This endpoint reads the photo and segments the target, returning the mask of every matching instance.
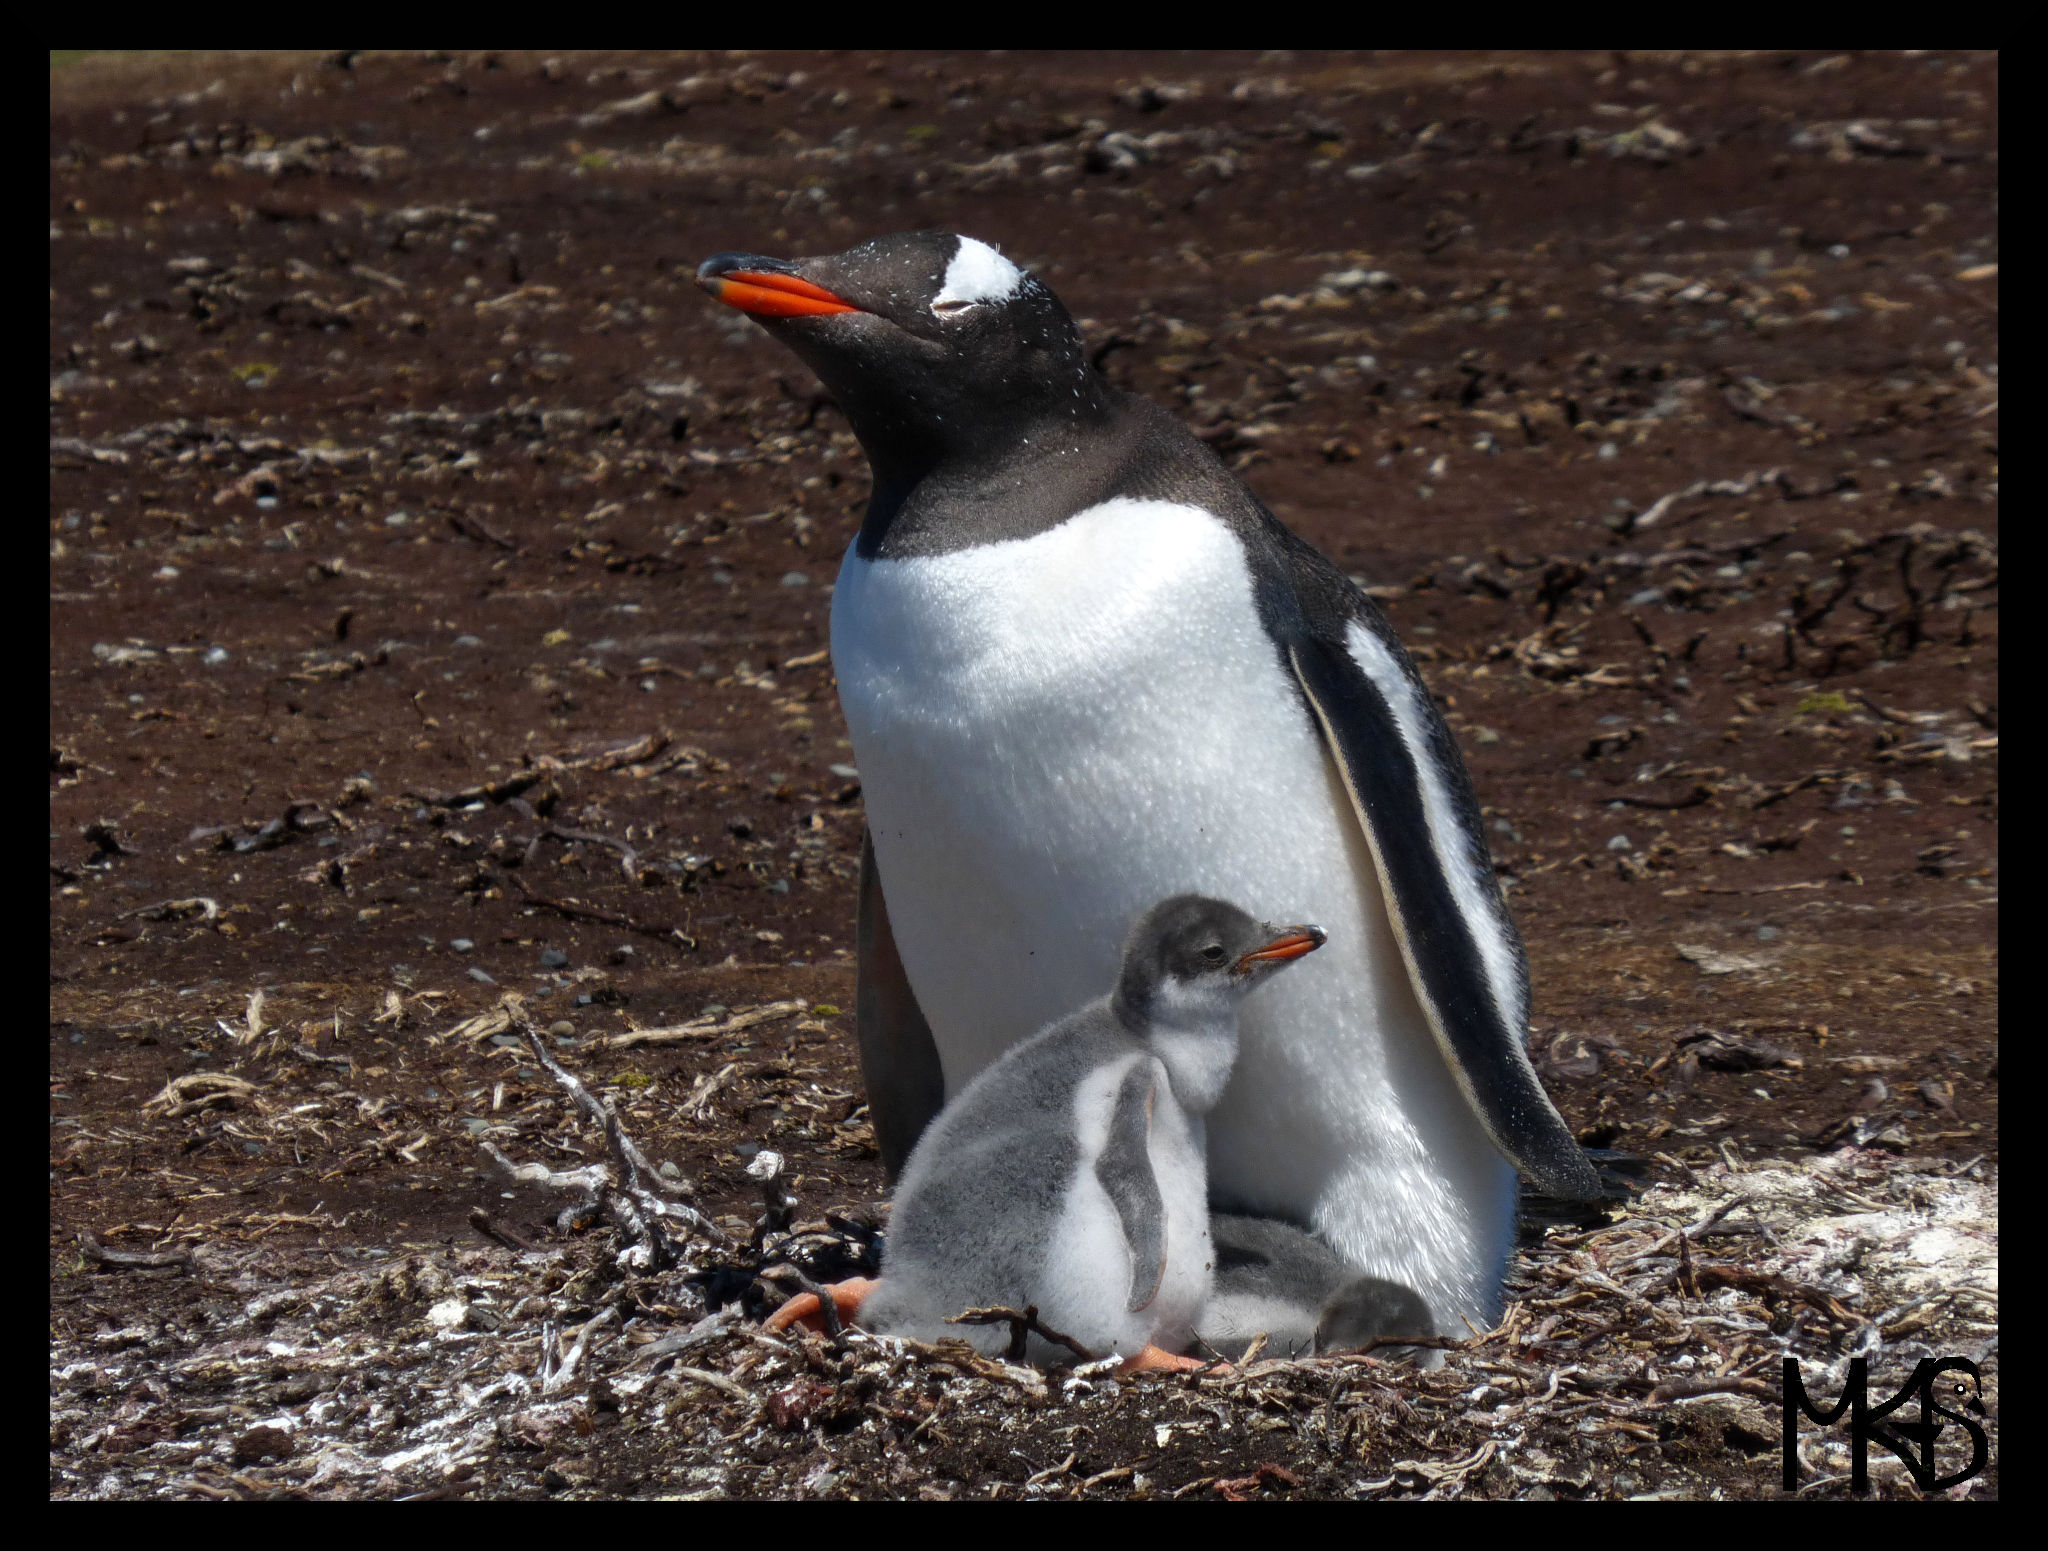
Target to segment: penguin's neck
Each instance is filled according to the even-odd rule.
[[[1167,1069],[1177,1103],[1192,1116],[1204,1114],[1215,1106],[1229,1080],[1238,1052],[1237,999],[1203,995],[1176,995],[1181,988],[1170,980],[1152,996],[1140,1015],[1119,994],[1117,1011],[1128,1026],[1140,1031],[1146,1045]]]
[[[1115,396],[1090,373],[1086,391],[1044,405],[1011,405],[1009,414],[973,420],[963,412],[944,439],[909,432],[901,425],[871,426],[855,421],[875,482],[856,545],[863,559],[905,557],[998,538],[1020,537],[1058,522],[1095,499],[1119,453],[1114,435],[1105,435],[1116,420]]]

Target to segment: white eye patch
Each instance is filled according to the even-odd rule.
[[[933,298],[932,310],[942,316],[979,302],[999,302],[1013,295],[1023,285],[1023,272],[991,246],[978,240],[961,236],[957,251],[949,263],[939,293]]]

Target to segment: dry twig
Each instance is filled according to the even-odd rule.
[[[622,1049],[640,1045],[703,1041],[800,1014],[810,1007],[804,1000],[787,1000],[742,1009],[722,1019],[716,1016],[700,1017],[681,1024],[650,1029],[634,1029],[600,1038],[593,1043],[604,1049]]]
[[[1012,1361],[1021,1361],[1024,1355],[1026,1336],[1035,1333],[1045,1340],[1071,1352],[1083,1363],[1102,1360],[1074,1338],[1045,1325],[1039,1318],[1035,1305],[1028,1305],[1023,1311],[997,1306],[970,1309],[948,1319],[946,1323],[974,1325],[1009,1324],[1012,1339],[1005,1355]]]
[[[184,1248],[158,1252],[114,1249],[101,1244],[90,1232],[80,1231],[77,1236],[81,1254],[89,1262],[112,1269],[129,1269],[148,1270],[175,1269],[195,1274],[199,1267],[196,1258],[190,1250]]]
[[[580,1208],[600,1210],[638,1249],[653,1269],[667,1269],[679,1263],[680,1251],[662,1224],[671,1220],[721,1246],[732,1242],[720,1227],[682,1199],[686,1187],[665,1178],[638,1147],[609,1104],[594,1095],[551,1054],[544,1037],[516,998],[507,997],[501,1007],[508,1025],[523,1035],[537,1063],[567,1092],[582,1115],[603,1132],[613,1167],[596,1164],[558,1174],[538,1164],[515,1165],[493,1145],[483,1144],[484,1155],[515,1179],[528,1180],[552,1189],[574,1189],[584,1193]]]

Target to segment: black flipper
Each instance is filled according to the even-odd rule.
[[[1096,1175],[1117,1210],[1131,1255],[1132,1270],[1128,1309],[1136,1313],[1149,1306],[1158,1293],[1166,1264],[1166,1221],[1162,1195],[1151,1163],[1148,1144],[1155,1094],[1156,1073],[1153,1061],[1144,1060],[1131,1067],[1120,1088],[1105,1143],[1095,1165]]]
[[[856,924],[857,982],[855,1009],[860,1062],[872,1122],[888,1181],[894,1184],[921,1134],[944,1104],[944,1078],[936,1043],[912,991],[894,942],[871,841],[864,831]]]
[[[1527,1057],[1528,977],[1520,939],[1499,894],[1476,801],[1459,748],[1383,613],[1342,571],[1278,520],[1164,409],[1127,396],[1116,401],[1130,428],[1132,451],[1095,499],[1126,497],[1184,502],[1218,513],[1245,545],[1257,612],[1317,721],[1358,813],[1411,981],[1445,1063],[1497,1149],[1547,1194],[1590,1200],[1602,1194],[1597,1176],[1544,1092]]]
[[[1300,609],[1288,638],[1287,654],[1360,817],[1411,981],[1448,1067],[1497,1148],[1534,1184],[1555,1196],[1585,1200],[1601,1194],[1597,1176],[1544,1090],[1526,1054],[1527,981],[1521,941],[1501,901],[1464,762],[1425,687],[1378,610],[1318,553],[1296,539],[1290,545]]]

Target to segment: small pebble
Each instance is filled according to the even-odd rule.
[[[806,572],[792,570],[785,573],[781,578],[781,585],[785,587],[798,588],[809,585],[810,579]]]
[[[1633,849],[1632,842],[1626,834],[1615,834],[1606,844],[1606,848],[1612,851],[1627,851]]]
[[[474,980],[481,984],[494,986],[497,982],[486,971],[477,967],[471,967],[467,973]]]
[[[1769,925],[1757,927],[1755,935],[1759,941],[1773,941],[1779,936],[1779,929]]]
[[[569,955],[558,949],[547,949],[541,953],[539,963],[546,969],[560,969],[566,967],[570,961]]]
[[[289,1433],[273,1425],[264,1424],[250,1429],[235,1439],[231,1449],[236,1462],[247,1465],[269,1458],[284,1459],[292,1455],[295,1446]]]
[[[839,779],[851,781],[859,779],[859,772],[856,766],[848,764],[833,764],[828,766],[828,772]]]
[[[450,947],[455,953],[468,953],[474,950],[475,944],[473,940],[459,937],[451,940]]]

